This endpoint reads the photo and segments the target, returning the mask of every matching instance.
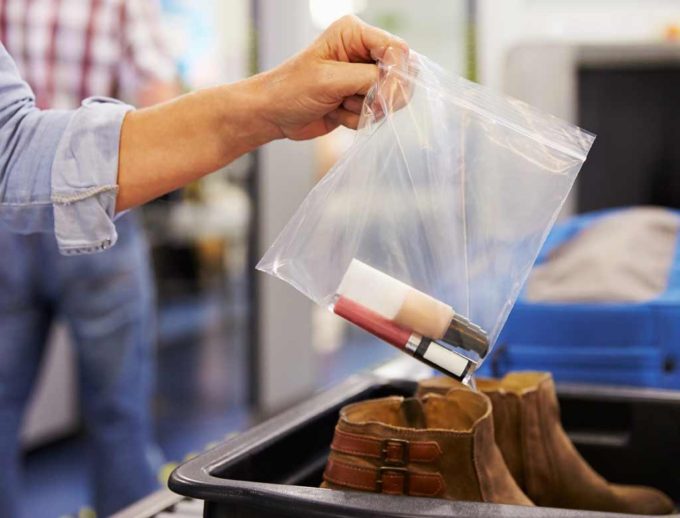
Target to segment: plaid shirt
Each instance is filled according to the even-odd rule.
[[[172,81],[175,76],[175,65],[165,41],[161,23],[160,6],[156,0],[0,0],[0,38],[16,62],[22,75],[35,92],[37,105],[42,108],[75,108],[84,99],[93,95],[122,97],[134,102],[136,93],[145,84],[156,81]]]

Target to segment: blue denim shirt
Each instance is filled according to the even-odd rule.
[[[16,66],[4,47],[0,43],[0,222],[18,233],[54,232],[61,252],[65,254],[85,253],[103,250],[115,244],[117,235],[113,220],[115,212],[120,131],[124,115],[133,107],[108,98],[92,98],[85,100],[80,108],[74,111],[40,110],[36,107],[33,93],[30,88],[20,77]]]

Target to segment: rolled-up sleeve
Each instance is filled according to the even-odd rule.
[[[120,132],[125,113],[133,108],[112,99],[98,98],[87,99],[80,108],[74,111],[40,110],[35,107],[33,94],[27,84],[20,79],[17,69],[4,48],[0,45],[0,221],[13,231],[22,233],[54,232],[61,252],[68,254],[83,253],[103,250],[115,244],[117,236],[113,221],[115,213]]]
[[[111,99],[101,98],[92,98],[85,101],[80,109],[75,111],[59,142],[55,155],[51,173],[51,200],[53,204],[54,229],[60,249],[64,253],[79,253],[103,250],[115,244],[117,236],[113,218],[115,213],[120,132],[123,119],[130,106]]]

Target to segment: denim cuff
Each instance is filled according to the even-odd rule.
[[[93,97],[84,101],[69,123],[58,145],[52,168],[51,183],[51,198],[53,209],[55,233],[60,251],[64,254],[77,254],[101,251],[114,245],[118,236],[113,222],[118,189],[117,182],[120,135],[123,119],[132,106],[105,97]]]

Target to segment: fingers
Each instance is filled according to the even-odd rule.
[[[343,107],[349,111],[360,114],[365,95],[378,81],[380,72],[377,65],[336,62],[331,64],[330,73],[326,76],[327,82],[324,86],[325,91],[331,91],[335,97],[343,99]],[[412,94],[413,86],[407,77],[396,74],[388,74],[381,82],[379,94],[391,111],[395,111],[406,105]]]
[[[340,98],[348,98],[357,95],[364,96],[377,81],[379,77],[379,71],[377,66],[373,64],[364,64],[354,63],[336,62],[332,64],[333,71],[329,78],[329,83],[327,86]]]
[[[373,62],[383,60],[388,49],[392,49],[396,54],[404,57],[408,56],[408,45],[400,38],[388,32],[368,24],[364,22],[355,16],[346,16],[333,23],[323,36],[330,52],[335,59],[352,62]]]
[[[326,115],[327,125],[334,129],[337,125],[341,125],[351,129],[357,129],[360,117],[360,115],[340,107]]]
[[[364,50],[368,50],[370,56],[373,61],[378,61],[383,60],[388,49],[392,49],[398,54],[408,55],[409,47],[402,39],[395,36],[388,32],[373,26],[367,24],[356,18],[361,25],[360,33],[361,41]]]
[[[354,95],[345,99],[342,105],[343,108],[353,113],[357,114],[361,114],[362,109],[365,96],[361,95]]]

